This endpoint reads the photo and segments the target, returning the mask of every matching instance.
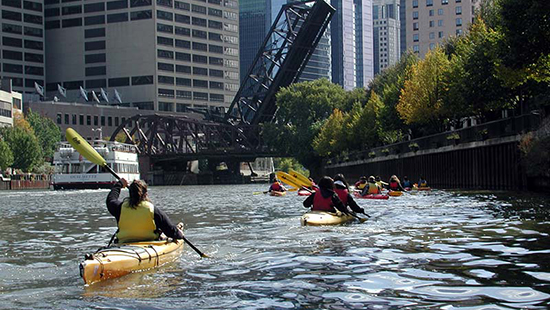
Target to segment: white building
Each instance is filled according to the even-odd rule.
[[[374,32],[374,73],[377,74],[381,72],[386,68],[393,65],[399,61],[401,52],[400,43],[400,26],[399,0],[374,0],[373,10]]]
[[[0,79],[0,127],[12,127],[14,124],[13,119],[13,115],[15,111],[22,112],[22,94],[17,92],[13,91],[12,85],[10,79]]]

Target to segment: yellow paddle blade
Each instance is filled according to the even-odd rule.
[[[311,180],[302,174],[297,171],[293,169],[289,169],[289,173],[287,173],[296,179],[300,182],[302,186],[307,187],[312,187],[313,184],[312,184]]]
[[[74,130],[71,128],[66,128],[66,136],[67,140],[80,154],[91,162],[98,165],[102,166],[106,166],[106,161],[89,143]]]

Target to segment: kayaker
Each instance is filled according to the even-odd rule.
[[[408,188],[409,189],[413,188],[413,183],[409,180],[407,176],[404,176],[403,179],[404,180],[402,184],[402,186],[406,189]]]
[[[366,186],[363,190],[361,195],[364,196],[371,194],[375,194],[373,195],[380,194],[381,192],[381,187],[378,185],[374,176],[370,176],[368,179],[368,186]]]
[[[349,191],[349,185],[346,180],[343,174],[338,174],[334,177],[335,191],[336,193],[344,205],[350,208],[353,212],[358,213],[365,213],[363,208],[358,205],[350,194]]]
[[[366,176],[361,176],[359,180],[354,185],[356,189],[361,190],[362,190],[368,185],[367,178]]]
[[[389,181],[389,189],[393,191],[404,191],[404,189],[400,182],[400,181],[396,175],[392,175]]]
[[[345,213],[349,213],[349,212],[340,199],[335,191],[335,187],[333,179],[325,175],[318,183],[319,190],[311,194],[303,203],[304,207],[309,208],[313,211],[317,211],[336,212],[336,210]]]
[[[114,216],[117,222],[118,228],[116,235],[116,242],[121,243],[140,241],[144,241],[159,240],[161,232],[171,239],[183,239],[184,236],[181,230],[183,224],[174,225],[166,214],[159,208],[153,205],[148,197],[147,190],[147,184],[141,180],[134,180],[129,186],[129,196],[122,201],[118,199],[122,188],[128,187],[128,181],[122,178],[113,187],[108,195],[106,203],[108,211]]]
[[[383,188],[387,188],[388,184],[389,183],[387,183],[383,181],[382,181],[380,176],[376,176],[375,180],[376,180],[377,185],[382,189]]]
[[[419,181],[418,184],[418,188],[426,188],[428,187],[428,183],[427,182],[423,176],[421,176]]]
[[[275,191],[279,192],[283,192],[287,190],[283,185],[278,179],[275,179],[273,185],[272,183],[268,191],[268,192]]]

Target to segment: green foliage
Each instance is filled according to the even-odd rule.
[[[444,53],[442,49],[437,48],[427,53],[426,58],[411,67],[411,74],[409,79],[405,81],[404,87],[402,90],[397,110],[406,124],[411,124],[416,123],[421,124],[432,130],[440,129],[442,121],[442,114],[443,96],[446,88],[445,81],[445,76],[449,69],[450,61]]]
[[[416,151],[419,149],[419,145],[417,143],[413,142],[414,143],[411,143],[408,145],[411,150]]]
[[[0,140],[0,169],[1,169],[0,173],[5,170],[13,164],[14,159],[13,154],[7,143],[1,139]]]
[[[346,140],[345,135],[345,128],[344,130],[345,123],[344,114],[340,110],[336,109],[335,110],[321,128],[319,134],[314,139],[312,145],[315,151],[321,156],[327,157],[344,149]]]
[[[458,133],[454,132],[455,133],[452,133],[446,136],[446,139],[449,140],[458,140],[460,139],[460,135]]]
[[[351,140],[355,142],[355,144],[360,145],[362,148],[375,146],[379,140],[379,132],[381,131],[379,118],[381,109],[383,108],[383,104],[379,97],[376,93],[372,92],[368,101],[364,107],[360,111],[360,112],[354,115],[351,121]]]
[[[296,159],[292,158],[275,158],[274,161],[275,170],[287,172],[288,173],[290,169],[292,169],[302,174],[307,177],[309,176],[309,171],[302,166]]]
[[[43,156],[49,158],[53,158],[57,143],[61,141],[61,133],[58,126],[50,119],[42,116],[29,110],[29,112],[26,117],[27,120],[33,130],[35,135],[39,142],[43,153]]]
[[[14,156],[12,167],[16,169],[20,169],[26,172],[31,172],[34,168],[42,163],[42,151],[38,140],[33,133],[17,127],[3,129],[3,136]]]
[[[297,83],[281,89],[277,95],[277,102],[278,108],[275,123],[263,125],[263,135],[269,145],[283,153],[295,158],[301,163],[309,168],[320,165],[321,159],[312,147],[312,142],[320,131],[322,126],[334,109],[345,107],[348,98],[347,93],[339,86],[324,79],[309,82]]]

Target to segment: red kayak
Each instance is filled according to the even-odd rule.
[[[299,190],[298,193],[299,196],[309,196],[313,193],[312,192],[305,190]]]
[[[377,194],[370,194],[363,196],[359,193],[356,192],[354,193],[356,198],[367,199],[385,199],[383,200],[389,199],[389,195]]]

